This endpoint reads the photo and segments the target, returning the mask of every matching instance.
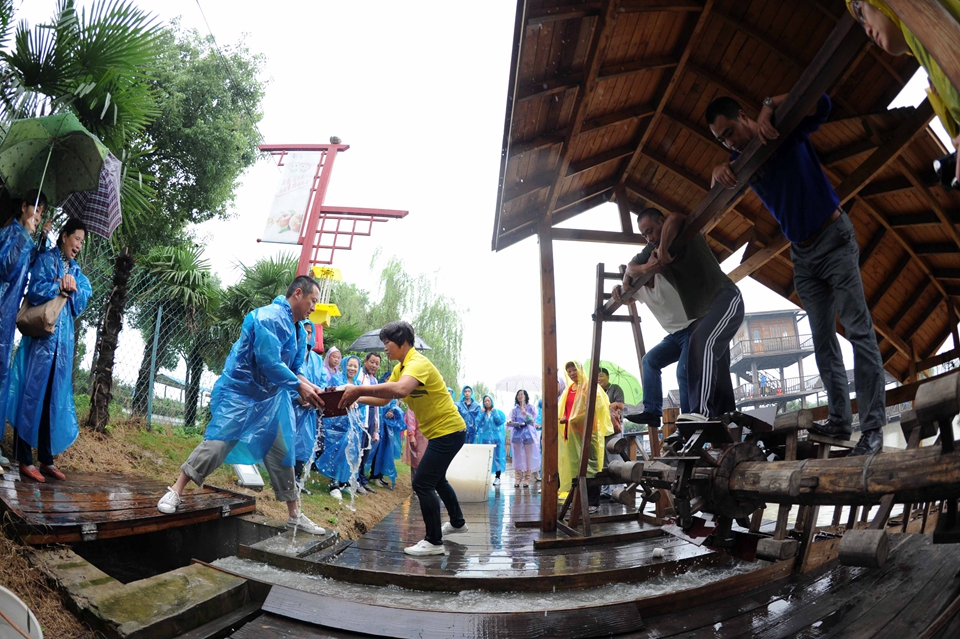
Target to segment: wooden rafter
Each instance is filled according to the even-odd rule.
[[[914,250],[919,255],[938,255],[955,253],[960,252],[960,249],[953,242],[934,242],[930,243],[920,243],[914,244]]]
[[[775,123],[783,135],[765,145],[758,139],[751,142],[733,166],[739,181],[746,182],[767,160],[777,149],[784,139],[812,109],[823,92],[836,80],[863,45],[865,36],[860,28],[851,17],[839,19],[836,27],[827,38],[809,66],[803,72],[775,114]],[[709,191],[687,218],[684,229],[668,250],[675,252],[712,221],[727,211],[739,192],[724,188],[718,184]],[[610,299],[604,306],[604,313],[613,313],[621,304]],[[673,79],[681,72],[690,49],[689,45]],[[669,87],[660,105],[673,94]],[[654,125],[660,113],[654,115],[648,130]],[[645,284],[645,278],[640,278],[632,286]],[[634,159],[635,161],[642,150],[642,143]],[[631,162],[628,173],[637,162]],[[704,10],[706,14],[710,6],[709,2]],[[704,19],[702,14],[698,28]],[[689,42],[697,41],[695,36]]]
[[[601,12],[594,26],[583,71],[584,75],[582,86],[578,90],[561,152],[560,163],[548,196],[548,202],[544,216],[548,223],[552,224],[551,219],[558,202],[571,160],[573,144],[580,134],[584,118],[588,110],[590,101],[595,90],[603,58],[613,32],[620,0],[605,0],[602,5]]]
[[[866,246],[860,251],[859,265],[861,270],[866,263],[876,252],[883,240],[886,234],[886,228],[881,226],[873,236]]]
[[[902,320],[910,311],[914,309],[915,305],[927,290],[930,285],[929,281],[924,281],[922,285],[916,286],[913,293],[902,305],[895,315],[890,318],[889,325],[895,329]]]
[[[899,337],[896,332],[882,321],[874,317],[873,321],[875,330],[893,346],[910,360],[913,356],[913,352],[909,345],[904,340]]]
[[[707,80],[722,89],[726,95],[736,100],[747,113],[752,116],[757,115],[758,111],[755,105],[760,101],[754,96],[743,89],[734,85],[728,80],[694,63],[688,63],[687,70]]]
[[[798,71],[803,71],[806,66],[800,55],[796,52],[786,51],[783,42],[776,42],[766,34],[740,20],[729,15],[719,10],[714,10],[713,15],[722,20],[732,27],[740,31],[765,47],[773,54],[778,56],[785,63]]]
[[[621,174],[619,183],[625,185],[640,160],[643,149],[654,133],[660,117],[680,83],[681,77],[713,7],[713,0],[706,0],[702,10],[694,27],[690,37],[686,40],[686,44],[665,91],[662,94],[656,110],[647,125],[636,147],[634,154]]]
[[[836,190],[842,204],[846,203],[859,193],[861,189],[888,166],[896,160],[899,155],[909,144],[927,125],[934,115],[933,110],[928,100],[925,99],[916,109],[913,115],[903,121],[894,131],[884,143],[880,146],[839,185]]]
[[[910,262],[914,257],[908,252],[901,258],[893,269],[873,294],[868,302],[868,309],[872,312],[890,289],[903,275],[904,270],[908,267]]]
[[[928,205],[939,220],[941,225],[941,228],[954,243],[959,250],[960,248],[960,235],[950,214],[946,211],[942,207],[926,185],[921,182],[914,173],[911,167],[901,157],[898,160],[900,170],[902,174],[914,187],[921,197]]]
[[[646,245],[646,240],[638,234],[578,229],[558,228],[554,228],[553,233],[553,239],[558,240],[592,242],[603,243],[636,244],[641,245]]]
[[[789,247],[790,243],[785,236],[781,235],[772,242],[772,243],[756,252],[749,257],[745,257],[741,263],[732,271],[728,275],[735,283],[750,275],[773,259],[784,250]]]
[[[944,297],[936,296],[931,302],[918,316],[914,322],[904,333],[904,340],[910,341],[919,330],[931,317],[938,306],[944,302]]]

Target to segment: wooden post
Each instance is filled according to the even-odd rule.
[[[635,341],[635,346],[638,359],[638,364],[640,372],[640,382],[642,387],[644,383],[643,376],[643,359],[645,356],[645,348],[641,326],[641,320],[636,306],[636,302],[631,302],[628,306],[630,315],[632,320],[631,325]]]
[[[543,449],[541,453],[542,467],[540,530],[544,532],[556,531],[559,484],[558,465],[558,400],[556,391],[558,375],[554,259],[552,240],[552,229],[548,221],[543,221],[538,228],[540,256],[542,348],[542,386],[543,392],[542,423]]]

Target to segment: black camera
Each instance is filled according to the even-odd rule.
[[[960,182],[956,179],[957,156],[957,151],[934,160],[933,167],[940,181],[940,183],[945,189],[952,190],[960,190]]]

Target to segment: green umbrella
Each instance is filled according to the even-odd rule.
[[[642,385],[635,376],[613,362],[606,360],[600,360],[600,368],[604,368],[608,370],[610,383],[620,386],[624,393],[625,403],[632,405],[637,405],[642,402],[643,394]],[[585,364],[585,370],[589,371],[590,363],[589,358]]]
[[[0,176],[12,197],[22,197],[32,189],[41,189],[51,204],[57,206],[72,193],[92,190],[98,188],[101,168],[108,150],[97,138],[84,128],[72,112],[46,117],[16,120],[11,125],[6,137],[0,145]]]

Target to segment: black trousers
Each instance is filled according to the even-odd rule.
[[[56,359],[54,358],[49,377],[39,424],[38,434],[37,455],[40,463],[49,466],[54,465],[50,440],[50,410],[54,372],[56,367]],[[16,458],[19,463],[28,466],[34,465],[34,461],[30,444],[23,440],[16,434]]]
[[[427,447],[417,469],[413,482],[413,489],[417,495],[426,529],[425,540],[435,545],[442,543],[440,504],[441,499],[446,508],[453,526],[461,527],[465,522],[455,491],[446,478],[446,472],[450,464],[465,443],[466,431],[462,430],[448,435],[429,440]]]

